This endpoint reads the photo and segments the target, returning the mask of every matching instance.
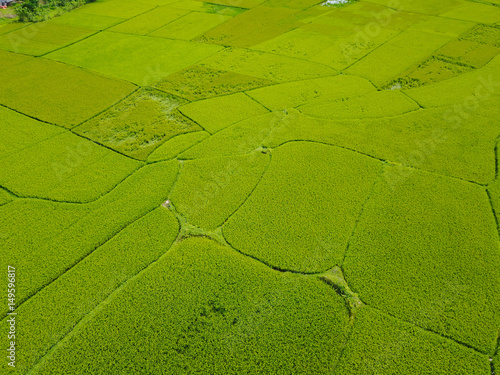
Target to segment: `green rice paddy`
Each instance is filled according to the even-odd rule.
[[[3,292],[0,311],[1,375],[241,374],[382,375],[496,375],[500,370],[500,0],[369,0],[320,2],[316,0],[98,0],[44,22],[22,24],[0,12],[0,264]]]

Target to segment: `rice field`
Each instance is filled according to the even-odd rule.
[[[98,0],[43,22],[23,23],[10,16],[10,8],[0,11],[0,263],[3,276],[0,327],[2,357],[0,375],[257,374],[310,375],[494,375],[500,373],[500,0],[212,0]]]

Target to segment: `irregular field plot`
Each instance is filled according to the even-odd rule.
[[[65,201],[82,202],[94,200],[111,189],[139,167],[139,163],[70,133],[66,132],[27,148],[15,152],[2,159],[2,168],[0,172],[0,185],[4,186],[20,196],[34,197]]]
[[[108,28],[114,25],[125,21],[127,19],[112,16],[84,13],[86,12],[81,11],[87,8],[80,8],[57,17],[52,19],[51,23],[71,26],[75,26],[82,27],[93,30],[103,30]]]
[[[75,132],[122,153],[138,159],[146,159],[149,154],[166,140],[178,134],[201,130],[201,128],[176,110],[177,107],[186,101],[158,91],[149,89],[141,89],[105,112],[74,129]]]
[[[173,214],[164,208],[159,208],[126,227],[55,281],[29,300],[18,309],[18,313],[26,317],[22,322],[27,329],[23,330],[19,338],[23,343],[24,352],[19,355],[20,364],[18,371],[28,371],[47,351],[67,334],[76,324],[96,307],[124,282],[146,267],[166,252],[177,235],[178,223]],[[54,319],[53,313],[54,309],[58,310],[62,319]]]
[[[329,76],[337,74],[335,70],[325,66],[305,61],[282,56],[278,56],[257,51],[253,51],[242,49],[226,49],[203,61],[203,63],[211,68],[225,70],[245,75],[253,76],[264,79],[268,79],[273,81],[284,82],[296,80],[301,80]]]
[[[40,59],[34,59],[30,61],[12,68],[5,71],[10,79],[2,83],[2,90],[0,90],[0,103],[32,117],[68,128],[73,127],[102,111],[122,99],[134,90],[134,86],[128,83],[114,80],[93,74],[77,68],[51,61]]]
[[[139,374],[160,373],[166,368],[173,373],[242,373],[251,374],[284,372],[289,373],[314,374],[330,372],[344,342],[348,317],[343,301],[327,286],[318,281],[293,275],[276,273],[266,267],[208,239],[192,238],[177,244],[157,262],[129,283],[96,310],[91,318],[78,327],[41,362],[34,374],[62,374],[73,373],[83,366],[90,372],[108,371],[131,372]],[[113,360],[117,352],[122,354],[120,362]],[[74,353],[86,353],[85,357],[74,356]],[[135,343],[132,347],[129,339]]]
[[[362,155],[330,146],[306,142],[298,142],[284,145],[272,152],[272,161],[270,166],[256,190],[244,204],[228,221],[222,230],[229,243],[241,251],[277,268],[305,272],[315,272],[324,271],[341,262],[350,236],[362,206],[381,170],[381,163]]]
[[[176,162],[167,162],[145,167],[127,179],[115,189],[95,202],[87,204],[72,204],[38,200],[18,199],[0,208],[0,239],[5,256],[2,256],[0,266],[6,268],[8,263],[25,270],[26,274],[18,283],[19,290],[16,295],[19,303],[31,296],[42,287],[55,279],[117,233],[127,225],[160,205],[166,198],[176,177],[178,166]]]
[[[404,320],[471,346],[485,353],[492,353],[495,347],[500,319],[500,250],[496,225],[485,190],[479,186],[419,171],[406,170],[408,178],[397,186],[392,186],[389,174],[394,167],[390,167],[385,171],[383,180],[378,184],[365,209],[351,242],[344,265],[346,278],[366,303]]]
[[[155,83],[174,72],[197,62],[219,51],[222,47],[189,42],[124,34],[109,32],[102,32],[76,44],[50,54],[46,57],[90,69],[108,75],[128,80],[137,84],[145,86]]]
[[[486,375],[490,372],[488,357],[452,341],[396,319],[370,308],[362,308],[356,317],[356,321],[352,335],[341,359],[337,370],[343,374],[429,374]]]
[[[43,123],[35,120],[3,107],[0,107],[0,118],[2,122],[0,129],[0,160],[10,154],[35,145],[45,140],[65,131],[59,127]]]
[[[248,197],[259,181],[269,163],[269,156],[259,153],[254,153],[250,155],[232,157],[212,158],[188,161],[183,162],[182,172],[170,197],[177,210],[184,215],[189,223],[205,229],[212,230],[223,224],[228,217],[239,208]]]

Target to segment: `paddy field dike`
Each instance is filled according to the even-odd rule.
[[[317,0],[99,0],[47,21],[29,24],[0,18],[0,261],[2,298],[0,315],[0,375],[163,374],[494,375],[500,373],[500,177],[500,0],[352,0],[322,4]]]

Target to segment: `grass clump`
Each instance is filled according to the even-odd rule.
[[[205,229],[212,230],[222,225],[225,221],[248,197],[259,181],[269,162],[269,156],[261,153],[254,153],[250,155],[230,157],[208,158],[183,162],[182,172],[170,197],[177,210],[186,218],[189,223]]]
[[[16,296],[20,302],[31,296],[43,286],[49,283],[105,242],[126,226],[151,211],[165,201],[177,175],[178,164],[174,161],[146,166],[128,178],[112,191],[93,202],[86,204],[73,204],[27,199],[18,199],[0,208],[0,228],[2,248],[5,254],[0,261],[0,266],[6,268],[8,264],[14,264],[25,272],[24,277],[19,280]]]
[[[252,76],[216,69],[203,65],[196,65],[175,73],[158,83],[155,87],[164,91],[169,92],[187,99],[191,101],[243,91],[258,87],[270,85],[275,82],[263,79]]]
[[[19,307],[16,311],[23,319],[24,328],[17,339],[23,342],[24,351],[19,353],[17,371],[26,372],[32,367],[83,318],[91,312],[122,284],[162,256],[171,246],[178,232],[178,223],[174,215],[164,208],[158,208],[129,225],[101,246],[96,249],[71,269],[33,297],[25,304]],[[58,312],[58,318],[53,317],[55,308]]]
[[[389,374],[422,374],[445,375],[449,374],[464,375],[485,375],[490,373],[489,365],[487,356],[442,337],[401,321],[368,307],[362,307],[356,317],[354,328],[342,357],[337,368],[337,372],[345,375],[362,374],[384,375]]]
[[[62,374],[73,373],[82,367],[91,373],[103,371],[130,372],[137,374],[169,372],[173,373],[254,374],[283,372],[288,373],[317,374],[331,371],[344,343],[348,316],[342,300],[330,288],[319,281],[289,274],[280,274],[213,241],[203,238],[191,238],[178,243],[157,262],[129,283],[97,309],[94,313],[47,356],[32,373],[37,374]],[[73,354],[85,352],[84,358]]]
[[[25,63],[4,71],[10,78],[3,82],[0,92],[0,103],[35,118],[69,128],[73,127],[111,106],[132,92],[136,88],[128,83],[99,76],[68,65],[42,59],[34,59]],[[78,90],[73,89],[78,86]]]
[[[264,114],[270,111],[245,94],[241,93],[237,93],[226,96],[211,98],[195,102],[189,103],[180,107],[179,111],[199,124],[207,131],[213,134],[237,122],[256,116]]]
[[[152,89],[140,89],[122,101],[105,112],[75,128],[75,132],[113,149],[137,159],[145,160],[149,154],[164,142],[176,135],[201,130],[199,126],[176,110],[178,106],[187,101]]]
[[[307,142],[293,142],[282,146],[272,152],[272,162],[262,181],[241,208],[231,217],[223,228],[224,235],[234,247],[275,267],[282,269],[304,272],[319,272],[330,268],[342,260],[346,246],[359,214],[373,184],[379,175],[382,163],[355,153],[326,145]],[[334,220],[342,216],[342,221]]]
[[[404,320],[473,347],[482,352],[492,354],[500,324],[500,257],[497,228],[486,193],[480,186],[419,171],[406,171],[409,177],[395,188],[388,183],[392,167],[385,171],[383,182],[377,185],[372,197],[367,203],[351,242],[343,268],[352,288],[357,291],[364,302]]]

